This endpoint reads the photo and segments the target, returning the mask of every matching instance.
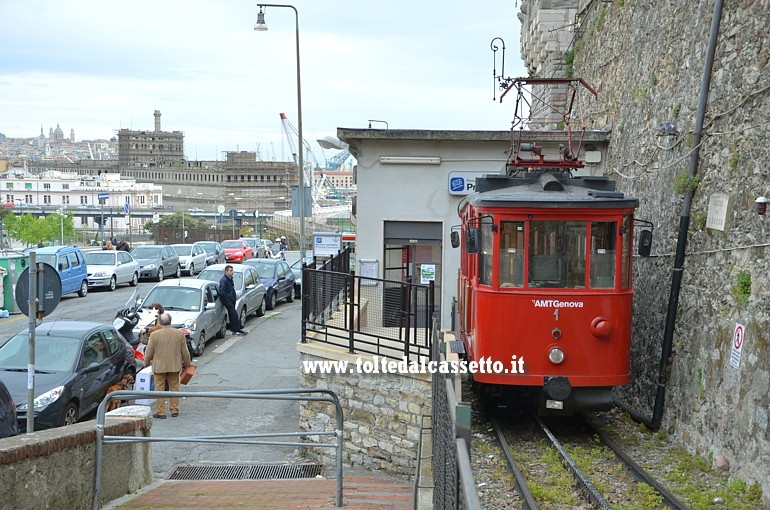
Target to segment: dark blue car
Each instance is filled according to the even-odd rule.
[[[277,301],[285,299],[288,304],[294,301],[294,274],[289,266],[285,261],[276,259],[250,259],[242,263],[256,268],[262,282],[266,289],[266,309],[271,310],[275,308]]]
[[[8,437],[16,435],[19,433],[16,410],[15,404],[8,390],[2,380],[0,380],[0,438]]]
[[[34,423],[35,430],[74,424],[96,409],[106,394],[109,387],[117,383],[127,374],[135,374],[136,366],[133,350],[113,326],[91,322],[53,321],[39,325],[36,329]],[[28,333],[25,329],[0,347],[0,378],[6,385],[17,407],[17,418],[20,432],[26,431],[28,407],[27,397]]]

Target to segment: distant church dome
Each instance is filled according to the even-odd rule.
[[[62,130],[59,125],[60,124],[57,124],[57,128],[54,130],[52,143],[53,142],[55,144],[59,144],[63,141],[64,137],[63,131]]]

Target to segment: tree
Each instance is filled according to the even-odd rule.
[[[204,218],[195,218],[188,214],[183,212],[175,212],[174,214],[161,216],[159,223],[156,225],[160,228],[174,228],[179,229],[183,228],[187,229],[208,228],[208,224]],[[155,226],[153,222],[146,222],[144,226],[145,230],[153,233]]]
[[[5,221],[5,225],[9,237],[15,239],[20,240],[28,246],[35,244],[44,239],[50,239],[49,231],[46,225],[44,218],[38,218],[28,213],[18,216],[8,216]]]

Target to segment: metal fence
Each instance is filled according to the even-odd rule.
[[[455,398],[455,392],[452,375],[435,373],[432,378],[433,446],[432,466],[434,483],[433,508],[438,510],[481,509],[470,462],[470,410],[466,404],[458,404]],[[439,362],[447,360],[439,348],[441,342],[434,337],[431,359]],[[458,415],[462,409],[467,424],[458,427]]]
[[[336,493],[335,502],[337,507],[343,507],[343,434],[344,426],[343,409],[338,396],[334,391],[325,389],[273,389],[271,390],[246,390],[203,392],[189,392],[121,390],[106,395],[97,409],[96,422],[95,482],[92,506],[93,510],[99,510],[101,506],[102,465],[104,445],[113,444],[162,442],[211,443],[247,445],[259,445],[305,447],[311,444],[299,441],[309,434],[305,431],[269,433],[240,433],[233,435],[211,435],[178,437],[110,436],[105,435],[106,406],[113,400],[129,400],[153,398],[207,398],[261,400],[277,400],[307,402],[323,402],[334,406],[336,422],[335,431],[315,431],[314,435],[334,436],[334,443],[312,443],[312,447],[321,447],[336,448]],[[296,438],[296,441],[281,441],[276,439],[281,437]]]
[[[399,360],[416,361],[429,359],[433,327],[434,301],[434,284],[426,285],[358,276],[350,273],[350,251],[347,249],[317,268],[304,267],[302,279],[302,341],[319,341],[347,348],[350,353],[362,352]]]

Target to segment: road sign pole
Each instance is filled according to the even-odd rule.
[[[34,408],[35,348],[35,335],[37,315],[37,293],[36,254],[34,250],[30,252],[29,259],[28,273],[29,285],[28,310],[28,365],[27,390],[27,426],[26,433],[29,434],[34,431]]]

